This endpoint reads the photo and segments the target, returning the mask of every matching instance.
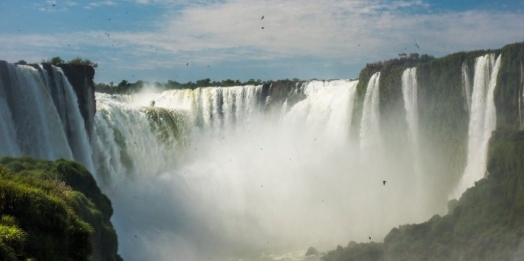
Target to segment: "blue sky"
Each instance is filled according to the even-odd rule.
[[[95,78],[97,82],[120,82],[123,78],[133,82],[139,79],[163,82],[170,80],[183,82],[205,78],[214,80],[231,79],[278,79],[289,78],[312,79],[355,78],[366,63],[395,57],[402,52],[428,53],[437,57],[463,50],[499,48],[508,43],[524,41],[524,0],[507,1],[451,0],[440,1],[410,0],[387,1],[381,0],[215,0],[207,1],[165,0],[107,0],[101,1],[79,0],[0,0],[0,59],[14,62],[22,59],[32,63],[58,55],[66,60],[79,56],[99,63]],[[415,42],[421,47],[416,49]]]

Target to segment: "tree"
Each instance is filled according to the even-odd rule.
[[[54,57],[51,60],[51,64],[55,65],[64,63],[65,61],[58,56]]]
[[[199,80],[196,81],[196,85],[199,87],[204,87],[209,86],[210,82],[211,82],[210,78],[207,78]]]
[[[88,59],[82,59],[81,57],[77,57],[67,62],[69,64],[76,64],[92,66],[93,68],[97,68],[98,66],[98,64],[93,62]]]
[[[122,80],[118,85],[118,87],[125,87],[130,85],[127,80]]]
[[[408,56],[413,59],[418,59],[419,58],[419,54],[417,53],[412,53]]]

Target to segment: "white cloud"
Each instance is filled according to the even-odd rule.
[[[110,6],[115,6],[117,5],[116,2],[109,0],[107,1],[92,2],[87,5],[93,7]]]
[[[66,0],[65,5],[70,7],[78,5],[78,3],[76,2],[71,1],[67,1]]]
[[[463,12],[432,13],[428,3],[418,0],[414,1],[356,0],[349,1],[335,0],[316,1],[286,0],[281,1],[230,0],[223,2],[193,4],[188,7],[169,10],[154,21],[155,30],[138,32],[124,31],[113,31],[108,38],[105,31],[92,31],[46,35],[12,36],[0,35],[0,49],[5,53],[25,46],[44,49],[65,47],[69,44],[85,48],[101,48],[120,58],[122,62],[117,66],[140,63],[144,66],[173,66],[189,60],[193,63],[210,64],[221,61],[264,60],[292,59],[297,57],[315,60],[328,60],[334,63],[357,64],[390,58],[401,52],[415,52],[414,39],[420,47],[419,52],[438,56],[457,51],[484,48],[496,48],[515,41],[523,41],[524,17],[521,13],[506,11],[493,12],[474,10]],[[103,5],[115,5],[114,0],[88,4],[85,8],[97,7]],[[145,3],[167,4],[181,1],[141,1]]]
[[[268,3],[264,1],[244,1],[235,0],[224,3],[217,3],[204,6],[196,6],[166,14],[164,20],[160,21],[156,32],[128,33],[115,36],[115,40],[131,43],[141,50],[151,50],[175,54],[183,52],[195,53],[209,51],[221,56],[228,54],[230,59],[256,59],[261,56],[270,58],[283,58],[297,56],[309,56],[330,59],[353,59],[361,61],[378,59],[394,55],[400,50],[413,48],[413,40],[417,40],[423,51],[438,54],[449,53],[441,46],[456,47],[450,51],[500,44],[517,38],[524,27],[524,20],[521,15],[512,13],[493,13],[481,11],[472,11],[461,13],[431,14],[422,10],[417,14],[406,12],[405,8],[427,9],[427,4],[421,1],[339,1],[307,2],[292,0]],[[513,28],[508,30],[507,24],[512,24]],[[259,20],[263,14],[265,20]],[[493,34],[485,34],[486,30]]]

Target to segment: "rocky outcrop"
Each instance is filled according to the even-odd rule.
[[[80,111],[84,119],[87,133],[90,138],[92,136],[94,117],[96,110],[95,91],[93,78],[94,80],[95,71],[93,67],[86,65],[61,64],[57,66],[63,70],[63,71],[73,88],[76,93],[78,99],[78,103]],[[43,65],[46,66],[51,66],[49,65]]]

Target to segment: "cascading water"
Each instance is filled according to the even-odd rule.
[[[235,122],[242,123],[248,123],[255,113],[259,113],[262,111],[257,109],[257,105],[259,107],[262,88],[261,84],[258,86],[248,85],[250,86],[198,88],[194,90],[187,89],[166,91],[160,96],[154,99],[155,106],[173,109],[189,111],[195,124],[206,129],[213,128],[216,132],[225,126],[229,127],[234,125]]]
[[[473,90],[471,100],[470,117],[468,129],[468,140],[467,161],[465,170],[459,183],[454,191],[450,196],[452,198],[458,198],[468,188],[474,185],[474,183],[485,176],[487,160],[488,143],[492,133],[496,127],[496,110],[494,102],[494,92],[501,61],[501,56],[495,59],[494,53],[477,58],[475,62],[475,68]]]
[[[349,240],[364,241],[371,237],[380,239],[394,226],[402,223],[421,221],[412,214],[424,203],[424,197],[412,197],[418,185],[397,161],[383,152],[380,132],[388,130],[387,122],[379,124],[379,72],[371,77],[364,98],[361,126],[351,126],[358,81],[316,81],[258,86],[213,87],[126,96],[97,94],[97,107],[91,139],[92,161],[85,155],[90,155],[88,140],[72,89],[60,68],[19,66],[8,64],[0,72],[0,119],[7,124],[0,125],[0,155],[27,155],[50,159],[62,157],[83,162],[95,174],[101,188],[111,199],[115,210],[113,221],[119,236],[120,252],[126,260],[253,260],[301,260],[308,245],[331,250],[338,243]],[[417,143],[416,88],[416,72],[414,68],[406,71],[403,81],[407,121],[412,146]],[[353,143],[350,131],[359,128],[360,143]],[[397,151],[410,150],[403,147]]]
[[[417,155],[418,145],[418,115],[417,92],[417,76],[416,67],[414,68],[406,69],[402,75],[402,90],[405,110],[406,112],[406,120],[408,124],[408,133],[409,139],[412,145],[414,154]]]
[[[0,77],[0,101],[2,124],[0,128],[0,156],[8,155],[12,156],[29,155],[38,158],[53,160],[60,158],[74,159],[85,165],[89,170],[93,171],[89,141],[85,129],[84,122],[79,111],[76,95],[60,68],[52,67],[53,73],[52,78],[40,65],[36,69],[30,66],[1,63],[4,68]]]
[[[406,119],[408,130],[408,138],[410,143],[412,156],[413,167],[413,171],[415,174],[415,184],[417,196],[421,198],[424,184],[423,179],[422,167],[420,162],[420,158],[418,112],[418,97],[417,92],[418,88],[417,83],[417,72],[416,67],[412,68],[409,68],[404,71],[402,75],[402,91],[405,111],[406,113]]]
[[[3,83],[0,77],[0,122],[3,122],[0,125],[0,155],[20,156],[21,154],[20,150],[17,143],[16,144],[17,139],[16,134],[14,123],[12,120],[12,114],[7,101],[7,96],[4,90]]]
[[[132,177],[138,175],[159,175],[163,170],[174,168],[177,164],[177,153],[180,153],[189,136],[189,120],[186,114],[160,108],[142,107],[137,107],[121,102],[106,94],[97,94],[97,113],[95,119],[93,142],[94,153],[93,158],[97,166],[97,173],[104,174],[111,173],[112,177],[100,177],[112,185],[116,185],[127,177]]]
[[[467,62],[468,61],[464,61],[461,68],[462,82],[463,92],[466,98],[466,103],[468,111],[470,111],[471,107],[471,86],[469,72],[469,68]]]
[[[360,133],[360,145],[363,150],[373,147],[378,149],[381,145],[380,131],[379,110],[379,93],[380,71],[371,76],[367,88],[364,100],[362,117]]]
[[[394,211],[417,199],[408,197],[403,184],[412,184],[412,176],[392,172],[385,158],[376,154],[371,167],[361,163],[359,155],[360,147],[349,140],[357,81],[314,81],[301,83],[284,91],[270,90],[281,95],[287,92],[287,98],[263,97],[263,86],[215,87],[167,91],[153,98],[155,108],[136,106],[153,104],[150,98],[141,100],[140,95],[122,98],[108,95],[98,95],[93,151],[103,190],[109,195],[115,208],[114,223],[118,233],[121,253],[126,260],[172,260],[173,256],[181,260],[217,259],[222,260],[279,260],[285,257],[291,260],[301,260],[306,248],[311,245],[328,249],[351,236],[352,240],[365,240],[369,237],[379,238],[400,222],[414,222],[409,213]],[[378,73],[369,86],[365,111],[371,119],[366,121],[372,134],[371,140],[378,140]],[[398,181],[383,187],[382,180],[385,171]],[[162,111],[164,116],[154,121],[148,113],[151,109]],[[270,100],[273,112],[281,99],[279,114],[267,112]],[[166,126],[165,122],[172,122],[173,126]]]

